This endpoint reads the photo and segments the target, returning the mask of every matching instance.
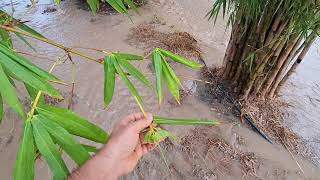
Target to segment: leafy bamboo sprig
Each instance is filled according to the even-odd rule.
[[[53,87],[51,83],[63,83],[63,81],[51,74],[52,71],[56,64],[56,62],[48,73],[34,64],[28,59],[15,52],[9,32],[12,32],[22,39],[31,48],[33,47],[25,40],[23,36],[30,37],[52,45],[64,50],[67,54],[72,53],[93,61],[104,65],[104,73],[105,77],[104,88],[104,98],[105,106],[108,107],[112,100],[115,86],[115,78],[119,76],[135,99],[141,110],[145,114],[142,98],[129,77],[135,78],[147,87],[151,87],[150,81],[137,68],[132,65],[130,61],[135,60],[144,60],[143,56],[113,52],[100,51],[108,55],[102,61],[86,55],[73,49],[64,46],[46,38],[29,27],[0,10],[0,112],[0,123],[3,118],[4,109],[3,108],[4,102],[19,115],[24,122],[24,131],[18,154],[14,171],[14,180],[31,180],[35,178],[34,165],[36,160],[40,155],[47,162],[54,179],[65,179],[69,176],[69,171],[61,155],[60,150],[64,151],[77,165],[81,165],[89,159],[91,152],[96,152],[96,148],[94,147],[79,143],[74,136],[80,137],[98,143],[106,143],[109,137],[108,133],[88,120],[77,115],[73,112],[67,109],[47,105],[44,98],[44,94],[59,99],[63,99],[60,93]],[[165,58],[167,58],[195,69],[201,68],[201,65],[165,50],[155,48],[153,55],[153,65],[157,64],[157,92],[162,94],[162,79],[166,82],[169,90],[178,101],[180,98],[179,90],[182,84]],[[219,125],[219,122],[212,121],[162,118],[158,117],[154,117],[154,125],[150,126],[145,136],[146,142],[153,143],[158,143],[166,137],[173,137],[170,133],[157,126],[158,125],[195,125],[199,124],[208,125]],[[22,82],[30,96],[32,100],[31,109],[28,113],[25,112],[17,93],[15,83],[18,81]],[[158,77],[160,71],[160,82]]]
[[[169,58],[175,62],[182,64],[193,69],[199,69],[204,66],[202,66],[202,65],[178,55],[175,54],[169,51],[164,50],[159,48],[155,48],[153,51],[152,56],[152,63],[155,71],[156,77],[156,88],[158,97],[158,101],[159,105],[162,103],[163,99],[163,81],[165,82],[170,92],[174,97],[179,104],[180,104],[180,87],[182,87],[181,81],[179,79],[169,64],[166,59]]]
[[[145,57],[135,55],[119,53],[111,53],[109,56],[105,57],[104,62],[105,81],[104,86],[104,101],[105,107],[108,107],[113,98],[115,86],[115,79],[116,73],[119,74],[119,75],[121,79],[125,84],[126,85],[133,96],[140,108],[143,113],[146,114],[144,109],[143,107],[143,103],[142,99],[137,90],[129,79],[127,75],[124,71],[124,69],[132,76],[140,81],[145,85],[151,88],[151,84],[147,78],[137,69],[131,64],[128,62],[131,60],[143,60],[144,58]]]

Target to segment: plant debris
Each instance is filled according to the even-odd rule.
[[[56,9],[58,8],[54,7],[48,6],[50,7],[45,8],[45,10],[43,10],[42,14],[46,14],[50,13],[55,12],[58,10]]]
[[[131,29],[131,33],[128,36],[128,41],[132,44],[136,43],[140,43],[145,46],[149,49],[146,54],[148,54],[153,48],[157,47],[168,50],[180,55],[188,57],[193,57],[201,59],[201,52],[196,40],[193,36],[186,32],[177,32],[179,31],[167,33],[156,30],[156,22],[161,22],[161,24],[164,24],[163,21],[158,20],[159,18],[158,17],[156,21],[152,19],[151,23],[143,23]]]
[[[219,68],[212,67],[214,68],[203,68],[202,75],[207,81],[211,82],[211,84],[206,84],[206,90],[210,97],[206,97],[207,101],[209,99],[211,103],[216,102],[222,103],[226,108],[235,115],[241,118],[242,122],[245,115],[249,115],[252,119],[256,126],[264,132],[270,137],[278,143],[283,145],[293,152],[308,157],[310,153],[310,151],[301,141],[300,137],[289,129],[285,125],[283,121],[283,109],[289,105],[285,103],[278,98],[272,100],[267,102],[261,100],[253,99],[249,99],[245,102],[241,102],[241,114],[237,113],[235,109],[235,104],[230,102],[230,98],[234,103],[237,98],[233,92],[231,86],[220,77],[221,71]],[[222,90],[219,86],[224,88]]]
[[[231,164],[239,163],[244,176],[258,177],[257,170],[259,169],[260,163],[259,159],[256,157],[254,153],[250,152],[244,152],[239,149],[234,148],[226,141],[222,138],[217,135],[210,134],[210,129],[207,127],[196,127],[191,134],[184,137],[181,141],[181,145],[183,146],[183,150],[189,154],[193,154],[195,156],[197,149],[202,146],[206,146],[203,149],[203,154],[205,154],[205,157],[209,156],[217,161],[216,164],[222,172],[229,172]],[[218,152],[222,153],[222,158],[218,154]]]

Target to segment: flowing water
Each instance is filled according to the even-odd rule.
[[[320,39],[318,39],[313,45],[300,66],[295,73],[291,78],[288,84],[282,89],[283,97],[290,105],[287,109],[285,120],[290,127],[305,140],[306,143],[314,149],[315,153],[313,159],[319,163],[320,163],[320,62],[319,60],[320,56],[319,51]]]
[[[143,22],[152,20],[155,14],[167,23],[160,27],[166,31],[180,30],[189,32],[197,39],[206,61],[208,65],[221,65],[224,52],[230,32],[225,30],[225,21],[220,17],[215,26],[203,17],[209,8],[210,1],[203,0],[195,5],[193,0],[154,0],[139,10],[142,16],[132,16],[133,23],[126,17],[122,15],[100,15],[92,16],[90,12],[78,7],[78,0],[65,0],[57,11],[50,13],[43,12],[49,7],[54,7],[50,0],[40,0],[39,4],[33,8],[26,7],[30,0],[13,0],[15,15],[23,20],[29,20],[28,24],[50,39],[69,47],[86,47],[103,49],[111,51],[121,51],[130,53],[143,54],[145,50],[141,47],[130,44],[126,40],[131,28]],[[120,81],[116,81],[116,91],[114,99],[111,105],[106,111],[103,107],[103,68],[99,64],[74,56],[74,61],[76,65],[75,93],[73,110],[79,114],[93,121],[109,131],[116,120],[132,112],[139,110],[134,100],[124,85]],[[285,98],[293,105],[288,111],[288,120],[293,129],[311,145],[319,150],[320,123],[319,119],[320,91],[319,64],[317,60],[316,47],[312,48],[305,61],[284,91]],[[154,92],[145,88],[136,81],[134,81],[143,97],[147,111],[166,117],[209,119],[221,118],[220,114],[213,111],[209,106],[194,95],[186,98],[182,106],[178,107],[166,102],[162,108],[158,109]],[[21,121],[9,110],[0,129],[1,141],[0,145],[1,163],[8,162],[6,166],[0,168],[0,179],[7,179],[11,176],[20,138],[17,134],[21,133]],[[63,55],[63,51],[46,44],[31,40],[31,44],[37,49],[38,57],[31,57],[35,63],[47,70],[57,57]],[[54,74],[69,83],[72,79],[72,66],[69,61],[54,70]],[[48,170],[44,162],[40,161],[37,166],[37,176],[41,179],[48,176]],[[178,66],[176,70],[181,74],[196,77],[197,73]],[[33,53],[16,39],[15,43],[18,50],[23,52]],[[151,74],[146,62],[137,62],[136,65],[145,72]],[[71,87],[62,86],[56,86],[67,98]],[[10,0],[5,0],[0,2],[0,6],[10,11]],[[89,55],[95,57],[102,57],[103,55],[96,52],[79,49]],[[183,82],[186,87],[194,88],[194,82],[185,78]],[[186,133],[187,128],[180,130],[168,128],[182,136]],[[166,101],[170,100],[170,96],[166,96]],[[24,94],[21,87],[19,91]],[[155,79],[150,74],[150,79]]]

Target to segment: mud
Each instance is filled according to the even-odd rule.
[[[173,67],[182,78],[184,86],[191,92],[184,99],[182,107],[170,104],[171,96],[165,91],[165,104],[158,110],[155,94],[142,86],[138,81],[133,81],[137,86],[143,98],[148,111],[164,117],[208,119],[215,119],[226,123],[219,127],[202,127],[184,126],[164,127],[178,137],[176,140],[166,141],[161,145],[162,153],[158,150],[151,153],[142,159],[135,171],[122,179],[239,179],[243,178],[252,179],[303,179],[303,175],[290,155],[282,146],[269,144],[253,131],[239,124],[239,119],[228,113],[222,113],[223,108],[217,101],[215,106],[209,106],[198,93],[202,83],[193,79],[198,77],[199,73],[177,65]],[[149,0],[147,4],[140,8],[141,17],[131,12],[133,23],[125,16],[116,13],[112,16],[101,14],[92,17],[91,12],[80,9],[76,6],[77,0],[63,1],[54,13],[41,14],[47,7],[52,6],[52,1],[40,1],[38,6],[34,8],[26,7],[30,0],[21,0],[15,4],[15,16],[25,20],[30,20],[30,25],[52,40],[70,47],[86,47],[140,54],[146,53],[148,49],[143,45],[129,43],[127,40],[132,28],[136,28],[140,24],[147,22],[157,21],[156,30],[163,33],[188,32],[197,42],[203,59],[207,65],[222,65],[222,61],[229,35],[229,31],[225,29],[225,20],[219,17],[215,26],[204,18],[207,11],[210,7],[211,2],[203,0],[196,3],[192,0]],[[76,67],[75,96],[73,106],[74,111],[98,124],[109,132],[112,128],[113,124],[119,119],[132,112],[139,111],[138,107],[125,86],[117,80],[114,100],[106,111],[103,106],[103,68],[98,64],[73,56]],[[21,137],[22,123],[13,112],[6,108],[6,114],[3,122],[0,127],[0,160],[0,179],[11,179],[17,151]],[[62,51],[46,44],[31,40],[31,44],[38,50],[37,57],[30,56],[36,64],[46,69],[50,67],[56,58],[63,55]],[[310,162],[297,155],[297,160],[309,179],[316,179],[320,176],[319,169]],[[72,80],[72,67],[69,61],[54,70],[54,74],[70,84]],[[37,161],[36,174],[36,179],[50,179],[50,172],[45,162],[41,159]],[[140,62],[134,62],[154,82],[154,76],[148,66],[150,59]],[[35,54],[19,41],[15,39],[14,43],[19,51]],[[89,55],[100,58],[104,55],[88,50],[79,49]],[[67,95],[70,91],[70,86],[60,86],[56,87],[63,93]],[[64,156],[71,171],[75,166],[68,157]],[[23,88],[18,89],[22,99],[26,99]],[[66,107],[68,102],[57,102],[59,106]],[[220,143],[222,142],[221,147],[209,140]],[[236,152],[233,158],[230,152]],[[10,10],[10,6],[3,7]]]

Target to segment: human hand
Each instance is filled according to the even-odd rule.
[[[117,123],[114,127],[108,142],[104,148],[100,151],[100,155],[101,155],[108,159],[108,163],[112,164],[113,173],[116,173],[118,177],[126,174],[130,172],[134,169],[138,162],[141,157],[150,151],[154,149],[155,145],[149,144],[144,144],[143,139],[143,135],[141,131],[149,126],[152,122],[153,118],[151,114],[147,114],[147,118],[141,113],[136,113],[128,116]]]
[[[78,169],[71,174],[68,180],[86,180],[90,179],[101,180],[106,180],[104,179],[112,180],[116,179],[132,171],[137,164],[140,158],[145,154],[153,149],[156,145],[146,144],[143,143],[143,135],[141,132],[143,129],[148,127],[152,122],[152,115],[148,114],[146,119],[142,113],[137,113],[128,116],[122,120],[117,123],[114,127],[109,139],[108,143],[91,159]]]

